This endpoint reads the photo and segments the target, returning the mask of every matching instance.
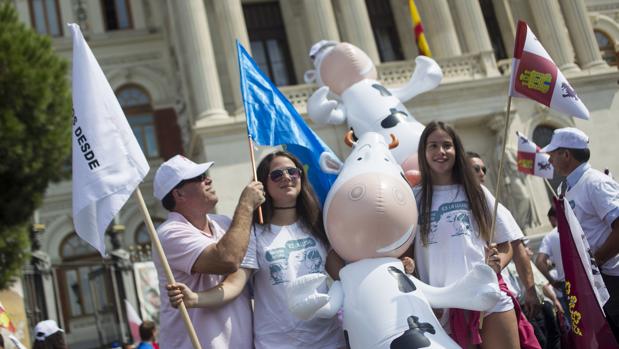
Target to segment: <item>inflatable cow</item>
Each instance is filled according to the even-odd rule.
[[[316,290],[326,277],[322,274],[309,274],[291,282],[287,288],[289,308],[298,318],[333,317],[343,305],[343,325],[349,347],[354,349],[407,348],[458,348],[457,344],[445,333],[431,308],[458,308],[484,311],[493,308],[500,296],[495,273],[488,265],[479,265],[456,283],[444,288],[435,288],[405,274],[399,257],[412,244],[417,221],[417,210],[413,193],[403,175],[403,171],[389,150],[397,146],[397,138],[392,135],[390,144],[378,133],[366,132],[355,142],[350,131],[345,142],[354,148],[344,164],[340,164],[339,174],[327,197],[324,208],[324,223],[331,247],[349,263],[340,271],[340,281],[335,281],[327,294],[319,294]],[[320,158],[331,163],[337,160]]]
[[[354,138],[361,137],[364,133],[372,131],[382,134],[388,142],[389,134],[393,134],[400,140],[400,146],[391,150],[397,162],[402,166],[409,181],[414,185],[419,179],[417,153],[419,138],[424,128],[407,110],[403,103],[420,94],[437,87],[442,78],[442,71],[433,59],[423,56],[417,56],[414,73],[406,84],[397,88],[387,88],[377,81],[376,67],[367,54],[352,44],[323,40],[314,45],[310,51],[310,56],[316,68],[305,73],[306,82],[315,82],[321,87],[310,96],[307,105],[308,116],[316,123],[339,124],[346,122],[353,132]],[[328,99],[330,92],[333,99]]]

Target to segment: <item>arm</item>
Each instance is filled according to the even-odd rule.
[[[543,293],[550,299],[557,310],[562,314],[564,313],[564,310],[553,289],[551,285],[552,284],[546,284],[543,288]]]
[[[263,185],[259,182],[254,181],[245,188],[242,193],[235,211],[230,227],[226,233],[217,243],[207,246],[196,260],[192,268],[192,272],[216,274],[229,274],[237,271],[245,255],[249,241],[250,229],[252,221],[253,212],[264,200]]]
[[[549,257],[547,254],[539,252],[537,256],[535,262],[535,263],[537,267],[540,271],[548,280],[550,284],[555,285],[556,281],[557,280],[554,280],[550,274],[550,270],[549,263],[548,261]]]
[[[594,253],[594,257],[597,263],[600,267],[604,264],[610,259],[619,254],[619,218],[614,220],[611,226],[611,232],[608,238]]]
[[[511,246],[510,242],[504,242],[496,245],[496,247],[498,251],[498,255],[500,259],[500,268],[501,270],[507,266],[511,260],[513,255]]]
[[[339,273],[341,269],[345,266],[345,262],[332,248],[327,255],[326,261],[325,268],[330,277],[334,280],[339,280]]]
[[[241,294],[252,273],[252,269],[241,268],[240,270],[227,276],[221,283],[214,287],[204,291],[194,292],[183,283],[179,283],[167,285],[169,299],[171,304],[175,309],[183,301],[188,308],[207,307],[216,307],[230,302]]]
[[[521,281],[524,287],[525,291],[524,305],[523,306],[525,314],[530,315],[530,317],[534,317],[540,309],[540,302],[535,287],[533,272],[531,266],[531,261],[526,251],[523,241],[519,239],[511,242],[511,245],[513,249],[513,258],[515,266]]]

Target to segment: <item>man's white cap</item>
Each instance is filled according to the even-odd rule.
[[[550,144],[541,149],[542,152],[550,152],[555,150],[559,148],[580,149],[584,149],[588,148],[589,139],[587,135],[579,129],[570,127],[556,129],[553,134]]]
[[[160,166],[155,175],[154,182],[154,195],[157,199],[161,200],[177,185],[184,180],[194,178],[204,173],[212,166],[213,162],[209,162],[197,164],[181,155],[175,155]]]
[[[34,330],[35,334],[35,339],[38,340],[43,341],[48,337],[53,334],[59,331],[64,332],[63,330],[59,328],[55,320],[45,320],[40,322],[36,325]]]

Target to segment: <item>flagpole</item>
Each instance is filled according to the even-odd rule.
[[[489,243],[493,241],[495,233],[497,213],[500,195],[500,190],[501,182],[503,171],[503,166],[505,157],[505,153],[507,140],[510,117],[510,112],[511,106],[512,96],[508,97],[506,116],[504,131],[502,148],[498,171],[497,176],[496,188],[495,193],[495,199],[492,218],[491,231]]]
[[[137,187],[135,191],[135,196],[141,211],[152,243],[159,256],[160,260],[165,272],[168,283],[173,284],[175,283],[175,279],[170,267],[155,229],[151,218],[144,200],[139,187]],[[187,329],[194,348],[195,349],[202,349],[202,348],[186,308],[185,304],[181,302],[178,308],[181,313],[184,322]]]
[[[557,194],[550,184],[547,178],[544,178],[544,181],[547,187],[551,192],[552,193],[554,198],[557,199],[558,199],[558,195]]]
[[[256,170],[256,167],[254,153],[254,149],[252,140],[251,136],[248,130],[248,141],[250,153],[250,157],[252,168],[254,181],[258,181]],[[259,224],[263,224],[264,222],[263,223],[262,205],[258,206],[258,218]]]

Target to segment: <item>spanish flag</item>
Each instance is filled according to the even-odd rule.
[[[418,49],[420,55],[423,55],[428,57],[432,57],[430,49],[425,37],[424,30],[419,13],[415,4],[413,0],[409,0],[409,4],[415,37],[416,42]]]

